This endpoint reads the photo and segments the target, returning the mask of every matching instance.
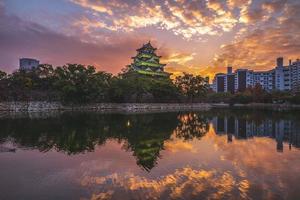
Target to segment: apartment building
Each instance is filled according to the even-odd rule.
[[[253,87],[258,84],[262,86],[262,88],[268,91],[277,90],[283,91],[298,90],[300,89],[300,60],[298,59],[294,62],[290,61],[288,66],[283,66],[283,58],[277,58],[276,66],[274,69],[267,71],[255,71],[247,69],[237,69],[233,74],[232,70],[232,66],[227,68],[227,73],[220,73],[216,74],[212,85],[212,89],[216,92],[230,92],[232,93],[246,90],[246,88]]]

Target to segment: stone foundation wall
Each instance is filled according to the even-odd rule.
[[[72,111],[86,111],[109,112],[163,112],[178,111],[201,110],[208,110],[212,108],[243,108],[260,109],[279,110],[277,111],[286,110],[300,110],[300,105],[278,104],[259,104],[255,103],[251,104],[237,104],[230,106],[227,104],[218,104],[196,103],[191,104],[177,103],[126,103],[122,104],[112,103],[105,103],[91,104],[80,106],[65,106],[58,102],[52,102],[37,101],[33,102],[0,102],[0,112],[27,112],[31,113],[38,112],[49,112]]]
[[[30,111],[35,112],[53,110],[61,110],[63,107],[60,103],[56,102],[48,102],[38,101],[36,102],[0,102],[0,111],[8,111],[19,112]]]
[[[38,112],[61,111],[94,111],[107,112],[111,111],[130,112],[136,112],[159,111],[174,111],[195,110],[207,110],[211,108],[210,104],[205,104],[199,103],[191,104],[157,103],[128,103],[124,104],[106,103],[91,104],[87,105],[79,106],[65,106],[58,102],[47,102],[40,101],[36,102],[0,102],[0,111],[5,112],[3,111],[10,112]]]

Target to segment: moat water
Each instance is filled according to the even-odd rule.
[[[20,116],[16,117],[2,116],[0,122],[0,199],[8,200],[21,199],[114,199],[118,200],[143,199],[300,199],[300,113],[294,112],[280,112],[237,110],[210,110],[212,111],[145,114],[108,114],[86,113],[67,113],[45,117]]]

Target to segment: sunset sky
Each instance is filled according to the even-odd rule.
[[[215,73],[224,71],[227,65],[231,65],[235,68],[239,67],[262,70],[274,68],[276,56],[284,56],[286,64],[291,59],[300,58],[300,0],[165,0],[71,0],[0,0],[0,70],[11,72],[18,68],[18,58],[23,57],[30,57],[39,59],[43,63],[49,63],[56,66],[71,63],[91,64],[102,70],[116,74],[126,65],[131,63],[131,57],[136,54],[136,49],[150,40],[159,49],[157,53],[163,57],[163,62],[167,64],[166,70],[175,74],[186,72],[211,76]]]

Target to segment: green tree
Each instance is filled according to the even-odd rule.
[[[253,102],[261,103],[266,102],[267,102],[267,98],[268,94],[262,87],[260,84],[256,84],[253,88],[250,88],[250,91],[252,95]]]
[[[149,98],[150,83],[145,79],[139,75],[134,72],[130,72],[130,74],[123,75],[123,74],[113,78],[112,81],[110,91],[110,96],[112,101],[119,102],[142,102],[146,101],[145,97],[147,96],[147,101],[152,100],[152,96],[150,97]]]
[[[212,92],[207,95],[207,99],[206,100],[207,102],[216,103],[222,103],[220,102],[227,103],[231,103],[232,98],[233,96],[232,94],[228,92],[220,93]]]
[[[188,100],[192,102],[195,100],[203,100],[206,96],[209,89],[209,87],[208,78],[204,78],[198,75],[197,76],[193,76],[192,74],[185,73],[181,76],[176,77],[174,82],[176,86],[184,96],[186,96]]]
[[[282,103],[290,100],[291,96],[292,97],[290,92],[282,91],[275,90],[277,91],[273,91],[270,95],[271,95],[271,99],[273,103]]]
[[[166,77],[159,77],[139,74],[133,71],[128,71],[124,70],[127,72],[120,74],[112,79],[110,91],[111,100],[115,102],[164,102],[177,101],[179,93],[177,89],[170,78]]]
[[[7,75],[6,73],[0,70],[0,80],[6,79]]]
[[[91,102],[99,102],[104,101],[109,87],[110,81],[112,75],[104,72],[96,72],[95,67],[91,66],[84,67],[84,65],[76,64],[69,64],[62,67],[57,67],[55,70],[55,76],[56,76],[54,84],[55,87],[59,92],[61,100],[66,103],[70,103],[81,104]]]
[[[180,92],[171,79],[163,77],[160,77],[162,78],[152,80],[151,83],[151,87],[150,91],[154,98],[155,102],[178,102],[180,99]]]
[[[293,104],[300,104],[300,92],[297,92],[295,93],[289,97],[288,101]]]
[[[232,104],[236,103],[247,104],[252,102],[253,100],[252,94],[249,92],[239,92],[235,94],[231,97],[231,98],[229,103]]]
[[[5,72],[1,71],[0,72],[0,101],[7,100],[7,95],[8,97],[7,91],[8,93],[7,86],[7,74]]]
[[[33,77],[25,71],[18,71],[8,76],[8,85],[9,95],[12,100],[18,100],[27,101],[31,100],[31,92],[34,87]]]

